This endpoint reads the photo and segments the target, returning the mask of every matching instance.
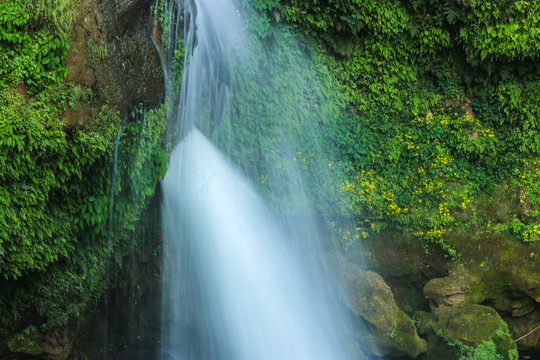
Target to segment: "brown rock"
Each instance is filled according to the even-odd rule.
[[[91,88],[94,94],[90,108],[67,109],[65,116],[68,127],[80,124],[86,125],[91,116],[92,109],[98,109],[105,104],[121,113],[127,113],[135,106],[142,103],[149,107],[157,106],[161,101],[164,88],[164,80],[159,55],[149,34],[150,10],[150,2],[146,0],[117,0],[109,2],[97,2],[90,0],[80,0],[76,6],[77,17],[72,32],[72,45],[66,60],[68,72],[67,81],[80,86],[84,89]]]
[[[431,309],[438,308],[450,307],[465,301],[468,294],[468,280],[463,273],[455,271],[445,278],[436,278],[431,280],[425,285],[424,290],[425,297],[430,300],[430,305]]]

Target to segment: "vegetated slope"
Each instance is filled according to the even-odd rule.
[[[121,267],[122,257],[135,251],[142,239],[129,235],[165,170],[166,158],[162,140],[165,127],[163,109],[146,111],[132,103],[123,95],[115,69],[115,60],[107,42],[111,32],[96,5],[91,2],[9,0],[0,2],[0,289],[0,354],[6,346],[11,350],[36,354],[40,352],[34,341],[39,330],[64,325],[92,300],[99,299],[106,287],[106,275],[109,268],[109,279],[116,279],[110,269]],[[146,55],[146,63],[157,64],[157,77],[146,76],[154,80],[162,76],[159,62]]]

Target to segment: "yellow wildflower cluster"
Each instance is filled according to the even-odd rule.
[[[463,132],[463,128],[469,128],[473,131],[469,135],[472,139],[483,138],[494,138],[495,136],[494,132],[488,128],[484,128],[483,124],[477,119],[470,117],[463,116],[458,118],[453,123],[459,130],[459,132]]]
[[[450,212],[447,206],[449,205],[445,202],[446,203],[440,203],[438,207],[438,216],[441,217],[446,217],[450,216]]]
[[[466,189],[465,192],[461,194],[462,198],[462,201],[460,205],[462,209],[466,209],[471,201],[472,200],[468,197],[468,193]]]
[[[360,176],[361,180],[359,186],[359,190],[355,188],[355,194],[360,198],[358,199],[363,200],[370,204],[370,209],[372,209],[372,205],[373,199],[375,195],[375,191],[377,188],[377,183],[380,182],[380,179],[374,176],[374,172],[375,171],[371,170],[367,172],[363,170]]]
[[[533,192],[538,191],[537,186],[540,179],[540,159],[522,159],[523,165],[522,169],[515,168],[514,173],[514,177],[518,182],[522,186],[523,186],[527,194]]]
[[[340,193],[345,191],[346,192],[351,191],[355,191],[356,186],[348,181],[347,179],[345,182],[340,184],[339,187],[339,191]]]
[[[532,242],[538,240],[540,237],[540,224],[535,224],[527,227],[527,228],[523,233],[523,241],[526,242]]]
[[[489,128],[487,129],[483,129],[479,130],[478,135],[478,136],[487,137],[494,137],[495,135],[491,132]]]
[[[426,237],[433,240],[437,240],[441,239],[446,232],[446,229],[440,228],[439,229],[436,225],[434,228],[427,231],[426,233]]]

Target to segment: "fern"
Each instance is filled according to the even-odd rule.
[[[422,5],[424,5],[424,1],[420,0],[412,0],[411,3],[411,5],[415,11],[419,11],[418,10]]]
[[[409,22],[407,25],[407,29],[409,32],[411,37],[414,38],[420,33],[420,28],[421,26],[416,24],[413,22]]]
[[[444,10],[444,14],[449,24],[455,24],[460,18],[460,13],[454,8],[450,6],[445,6]]]

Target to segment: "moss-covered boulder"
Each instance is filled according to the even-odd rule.
[[[419,326],[419,333],[427,338],[427,354],[430,359],[448,360],[461,358],[466,359],[518,359],[516,344],[509,333],[507,325],[493,308],[476,304],[461,303],[454,306],[433,309],[432,313],[422,312],[416,312],[414,316]]]
[[[473,240],[462,234],[455,234],[453,241],[461,255],[458,261],[451,264],[448,276],[444,277],[431,279],[424,287],[424,294],[428,300],[432,309],[437,309],[454,306],[461,303],[486,305],[495,309],[502,318],[509,326],[510,333],[514,339],[522,339],[515,343],[520,350],[535,351],[540,350],[540,329],[535,329],[538,325],[538,318],[535,314],[540,313],[540,263],[537,258],[539,243],[523,244],[509,240],[495,233],[490,237],[479,237]]]
[[[371,350],[375,355],[382,356],[388,355],[397,356],[406,356],[414,358],[426,351],[426,342],[418,336],[415,326],[410,317],[397,306],[392,291],[380,275],[372,271],[365,271],[355,265],[350,263],[343,257],[335,254],[333,261],[340,274],[343,286],[345,291],[339,296],[349,309],[366,323],[371,333],[358,331],[356,335],[359,341],[363,343],[372,343],[376,344]]]

